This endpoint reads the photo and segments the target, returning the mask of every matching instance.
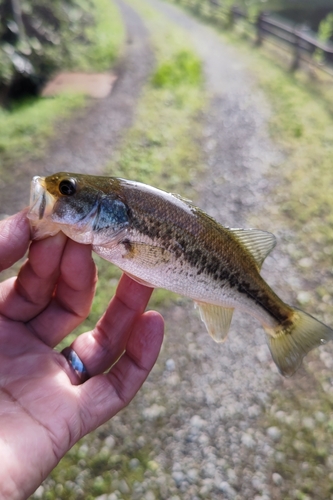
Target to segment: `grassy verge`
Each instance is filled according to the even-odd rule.
[[[74,109],[84,105],[85,99],[83,95],[75,94],[66,94],[51,98],[35,98],[16,103],[10,110],[0,109],[0,172],[2,179],[6,180],[15,164],[21,159],[30,156],[34,157],[42,155],[48,139],[52,136],[55,122],[67,118]],[[93,9],[92,14],[95,20],[94,26],[87,28],[86,36],[90,44],[75,42],[76,48],[71,57],[70,68],[88,71],[104,71],[109,69],[118,56],[124,41],[124,29],[120,15],[115,5],[110,0],[92,0]]]
[[[93,10],[91,12],[94,18],[94,25],[87,28],[85,33],[90,45],[82,44],[79,48],[80,53],[77,55],[76,60],[72,66],[75,69],[79,69],[87,71],[108,71],[121,52],[125,37],[125,31],[119,10],[113,2],[109,0],[93,0],[92,4]]]

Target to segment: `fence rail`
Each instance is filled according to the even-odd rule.
[[[316,34],[306,27],[281,18],[276,15],[261,11],[254,22],[249,20],[246,13],[237,6],[229,8],[224,5],[223,0],[173,0],[195,10],[196,13],[203,12],[206,17],[209,17],[217,23],[224,19],[228,19],[229,24],[236,25],[241,20],[245,20],[251,25],[255,32],[255,40],[257,45],[261,45],[267,40],[269,40],[277,45],[293,54],[293,59],[291,65],[291,70],[296,70],[302,61],[316,66],[333,76],[333,43],[330,41],[322,41]]]
[[[330,65],[333,60],[333,43],[321,41],[316,35],[307,28],[296,24],[292,25],[272,15],[265,13],[261,13],[257,19],[257,43],[261,44],[265,38],[273,38],[283,44],[287,45],[293,52],[294,56],[291,69],[296,70],[299,66],[301,61],[304,60],[317,64],[320,62],[313,57],[317,56],[323,64]]]

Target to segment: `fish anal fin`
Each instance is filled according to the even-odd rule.
[[[233,308],[228,308],[211,304],[199,302],[196,301],[195,304],[199,309],[201,318],[204,323],[206,327],[208,332],[214,340],[214,341],[219,343],[225,341],[229,330],[234,310]]]
[[[249,251],[256,261],[259,268],[260,269],[265,259],[275,246],[276,244],[276,238],[272,233],[256,229],[236,229],[230,228],[230,230],[240,243]]]
[[[306,313],[295,308],[290,322],[288,326],[284,327],[281,325],[274,329],[265,328],[267,335],[268,344],[274,361],[282,375],[289,377],[294,374],[301,364],[303,357],[312,349],[326,343],[328,341],[333,339],[333,330],[327,326]]]

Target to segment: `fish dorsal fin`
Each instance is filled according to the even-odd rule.
[[[234,309],[218,306],[211,304],[198,302],[194,302],[199,309],[201,318],[214,341],[219,343],[224,341],[226,339],[230,326]]]
[[[264,261],[267,256],[276,245],[276,238],[272,233],[256,229],[246,229],[230,228],[230,229],[236,237],[239,242],[245,246],[248,251],[249,251],[256,261],[260,269]]]
[[[170,193],[171,195],[181,201],[182,201],[187,204],[192,205],[193,201],[189,199],[176,193]]]

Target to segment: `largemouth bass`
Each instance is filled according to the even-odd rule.
[[[71,239],[84,244],[92,244],[93,250],[100,256],[113,263],[134,279],[150,287],[161,287],[193,299],[199,308],[201,316],[210,335],[218,342],[225,340],[229,329],[234,309],[237,308],[252,315],[260,321],[265,331],[272,356],[281,373],[287,376],[292,375],[300,365],[303,358],[310,350],[333,338],[333,330],[307,314],[284,303],[274,292],[260,275],[260,269],[264,260],[275,245],[275,237],[270,233],[254,229],[233,229],[224,227],[190,202],[177,196],[144,184],[118,178],[65,173],[58,173],[45,178],[36,176],[32,181],[30,210],[28,214],[37,239],[62,231]]]

